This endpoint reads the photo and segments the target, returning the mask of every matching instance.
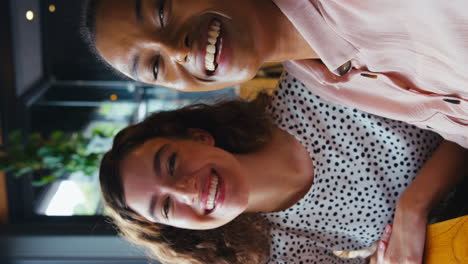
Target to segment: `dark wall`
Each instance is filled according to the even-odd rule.
[[[18,0],[16,1],[10,1],[10,11],[12,24],[13,42],[13,46],[15,50],[21,52],[14,52],[15,67],[14,68],[17,82],[16,85],[16,95],[19,96],[23,95],[29,88],[39,81],[40,81],[43,75],[42,54],[41,32],[40,29],[41,23],[40,6],[38,1],[24,0]],[[30,21],[26,19],[26,12],[31,10],[34,14],[34,19]]]

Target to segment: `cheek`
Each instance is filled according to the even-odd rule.
[[[172,217],[172,219],[170,219],[168,224],[176,227],[188,229],[199,229],[200,226],[205,225],[206,225],[207,219],[200,216],[191,208],[186,206],[179,206],[176,210],[175,208],[175,213]]]
[[[224,182],[224,186],[226,190],[226,197],[230,202],[234,203],[233,206],[242,206],[245,201],[245,197],[248,192],[247,184],[241,169],[240,165],[235,161],[225,167],[217,168],[218,172],[222,178]]]
[[[143,196],[138,196],[134,195],[132,196],[128,195],[130,196],[126,196],[126,201],[129,207],[144,217],[148,219],[150,219],[148,213],[148,200],[151,198],[147,198]]]
[[[131,76],[128,68],[129,62],[128,54],[130,54],[130,50],[127,46],[123,45],[115,45],[115,43],[119,43],[119,41],[116,41],[105,46],[101,45],[102,46],[98,51],[102,58],[114,69],[118,72],[126,76],[131,79],[134,77]]]

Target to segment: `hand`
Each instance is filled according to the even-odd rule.
[[[376,264],[418,264],[422,263],[425,242],[427,219],[426,215],[412,208],[409,203],[400,200],[396,210],[393,225],[389,241],[386,236],[385,231],[377,251]],[[384,242],[388,240],[388,245]]]
[[[366,258],[370,257],[370,264],[382,263],[383,257],[385,253],[391,235],[392,229],[391,224],[387,225],[381,238],[381,240],[375,242],[369,247],[365,249],[348,251],[334,250],[333,253],[337,256],[344,259],[361,258]],[[380,262],[376,261],[380,258]]]
[[[370,260],[369,264],[377,264],[384,263],[383,261],[386,250],[391,236],[392,230],[392,225],[388,224],[385,229],[383,233],[380,241],[376,242],[376,249],[373,254],[370,258]]]

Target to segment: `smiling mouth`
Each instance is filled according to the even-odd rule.
[[[205,65],[206,74],[210,76],[213,75],[216,70],[218,66],[218,60],[222,47],[223,41],[221,37],[221,23],[216,19],[212,21],[210,27],[209,25],[208,38],[206,44]]]
[[[216,205],[216,199],[218,195],[219,190],[219,177],[216,172],[217,171],[212,170],[213,176],[210,180],[208,195],[205,205],[205,214],[207,214],[211,213],[214,209]]]

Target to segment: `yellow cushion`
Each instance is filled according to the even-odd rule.
[[[424,263],[429,264],[468,264],[468,215],[465,216],[438,223],[429,226],[427,232]]]

